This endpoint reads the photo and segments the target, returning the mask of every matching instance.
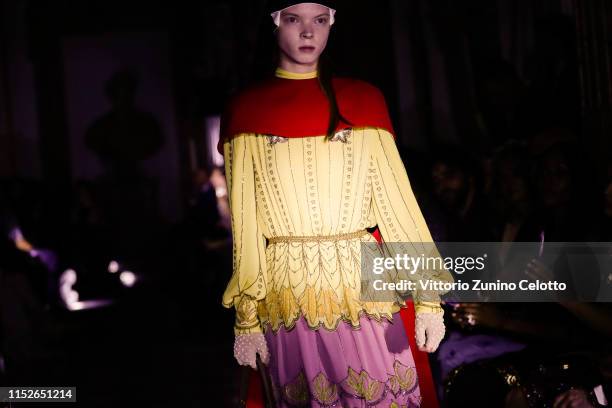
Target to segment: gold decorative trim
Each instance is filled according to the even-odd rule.
[[[275,72],[275,76],[280,78],[287,79],[296,79],[294,80],[309,79],[315,78],[319,75],[316,70],[311,72],[305,73],[296,73],[288,71],[278,67]]]
[[[236,323],[234,325],[235,328],[242,330],[247,329],[251,329],[259,326],[261,324],[258,322],[256,322],[249,325],[243,325]]]
[[[444,310],[440,305],[432,306],[421,304],[415,304],[415,313],[444,313]]]
[[[368,311],[365,307],[357,312],[357,317],[356,321],[352,317],[347,314],[342,314],[337,317],[332,325],[326,324],[326,322],[320,321],[315,324],[311,324],[304,313],[298,311],[298,313],[295,318],[288,321],[280,319],[270,320],[264,311],[261,323],[263,331],[271,330],[274,335],[281,329],[287,332],[294,330],[297,326],[297,321],[304,316],[308,329],[317,331],[323,329],[330,331],[336,331],[338,327],[341,323],[349,324],[351,329],[360,331],[361,325],[359,321],[362,317],[366,317],[380,323],[384,320],[392,324],[394,323],[393,315],[403,309],[409,307],[403,303],[392,303],[389,312],[373,311]]]
[[[334,241],[357,238],[369,233],[366,228],[362,230],[348,233],[344,233],[332,235],[320,236],[280,236],[272,237],[268,238],[270,244],[282,242],[313,242],[330,241]]]

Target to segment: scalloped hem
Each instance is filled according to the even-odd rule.
[[[317,331],[321,329],[328,331],[336,331],[341,322],[347,323],[352,330],[358,330],[362,327],[360,321],[362,317],[366,317],[380,323],[383,319],[392,324],[395,320],[393,316],[401,310],[409,306],[404,303],[395,302],[392,306],[390,313],[373,312],[369,312],[364,308],[360,310],[357,314],[359,322],[355,323],[346,313],[341,314],[334,322],[333,327],[320,320],[318,324],[314,325],[310,324],[301,311],[292,318],[289,323],[282,321],[275,327],[268,319],[260,318],[262,328],[264,333],[270,331],[274,334],[278,333],[281,329],[287,332],[294,330],[299,320],[303,318],[309,330]]]

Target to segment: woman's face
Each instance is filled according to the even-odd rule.
[[[517,164],[510,158],[500,160],[497,170],[499,179],[501,197],[500,198],[505,204],[517,205],[523,203],[528,200],[527,181],[519,175],[516,168]]]
[[[572,192],[571,180],[572,178],[571,171],[567,159],[562,152],[552,151],[543,156],[541,160],[539,172],[539,188],[540,198],[545,207],[552,208],[565,204],[570,200]]]
[[[460,207],[468,192],[468,183],[466,174],[459,169],[453,167],[444,162],[438,161],[433,165],[431,173],[433,184],[433,190],[436,197],[443,206],[449,210],[454,210]]]
[[[278,45],[280,49],[280,67],[289,71],[301,73],[315,70],[319,57],[325,48],[330,33],[330,13],[329,8],[313,3],[301,3],[282,10],[277,34]]]

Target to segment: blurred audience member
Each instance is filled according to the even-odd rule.
[[[458,148],[442,148],[437,150],[432,160],[431,177],[434,196],[440,204],[444,213],[446,228],[446,241],[453,242],[482,241],[491,241],[492,235],[490,228],[490,215],[482,193],[482,172],[479,163],[467,153]]]
[[[526,108],[527,87],[521,79],[513,66],[510,62],[495,58],[491,58],[476,64],[475,68],[476,94],[480,111],[482,115],[484,128],[487,135],[487,142],[493,146],[498,145],[518,136],[527,134],[529,127],[530,112]]]
[[[518,141],[510,141],[495,151],[492,161],[491,188],[489,192],[489,200],[493,212],[495,240],[501,242],[499,258],[501,264],[505,263],[512,242],[533,241],[539,239],[540,227],[532,222],[529,222],[534,211],[534,187],[532,181],[532,166],[525,143]]]
[[[580,147],[569,131],[561,128],[552,128],[536,135],[530,142],[530,149],[534,163],[537,207],[534,216],[545,232],[546,240],[554,242],[586,241],[594,226],[594,218],[597,214],[595,205],[597,201],[594,187],[596,179],[592,176],[594,172],[590,165],[586,154]]]
[[[159,152],[164,142],[164,138],[161,127],[154,115],[137,108],[135,101],[139,83],[137,75],[128,70],[119,70],[106,83],[106,94],[112,106],[110,111],[94,121],[87,131],[85,139],[86,144],[98,157],[105,168],[105,173],[98,181],[99,194],[98,199],[109,224],[118,232],[123,245],[127,248],[138,242],[144,241],[150,233],[150,228],[159,221],[158,181],[146,174],[142,168],[142,162]]]
[[[218,203],[217,193],[211,179],[211,170],[207,168],[200,168],[194,172],[192,180],[192,188],[191,197],[189,201],[189,208],[186,221],[187,226],[193,237],[200,239],[222,239],[227,237],[227,232],[220,223],[221,219]]]
[[[14,211],[15,205],[8,196],[7,191],[0,187],[0,359],[2,363],[0,370],[0,379],[3,375],[6,368],[6,381],[21,381],[34,378],[35,364],[42,355],[45,330],[49,328],[47,324],[46,307],[48,300],[48,276],[57,264],[54,254],[48,250],[38,249],[26,239],[20,225],[19,215]]]
[[[112,106],[110,112],[95,120],[88,130],[85,138],[88,146],[117,177],[134,178],[140,173],[139,166],[141,161],[150,157],[157,153],[163,144],[164,138],[158,121],[152,114],[138,109],[135,104],[135,98],[138,87],[138,77],[127,69],[115,73],[106,84],[106,94]]]
[[[210,180],[216,192],[218,201],[217,201],[220,217],[220,225],[224,227],[227,231],[231,231],[231,219],[229,205],[227,186],[224,171],[224,169],[219,167],[214,167],[211,173]]]

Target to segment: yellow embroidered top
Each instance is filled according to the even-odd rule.
[[[362,230],[378,225],[383,239],[389,242],[433,242],[432,238],[411,188],[409,180],[392,134],[381,128],[355,128],[337,133],[332,141],[326,141],[323,136],[289,138],[251,133],[237,134],[223,144],[233,238],[233,273],[223,295],[223,306],[236,308],[235,334],[260,332],[267,322],[275,332],[282,326],[291,329],[299,317],[304,316],[310,328],[334,329],[342,319],[357,327],[362,312],[376,319],[389,318],[405,304],[401,299],[387,302],[361,301],[360,296],[361,242],[377,242],[372,235]],[[413,292],[417,312],[441,312],[438,293],[417,291]],[[314,78],[316,73],[294,74],[278,69],[276,75],[293,79]],[[452,282],[452,277],[447,270],[434,273],[434,279]]]

